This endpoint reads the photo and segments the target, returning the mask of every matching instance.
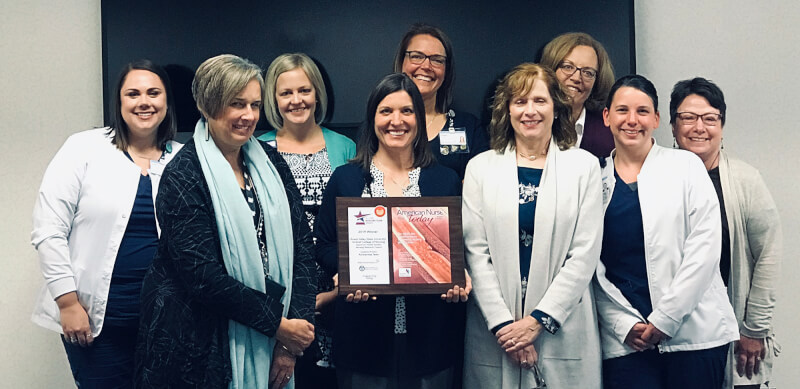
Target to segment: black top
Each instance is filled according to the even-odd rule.
[[[355,304],[345,302],[343,297],[339,297],[336,302],[333,344],[335,366],[366,374],[386,377],[396,368],[390,365],[390,361],[399,360],[406,365],[398,367],[420,376],[440,371],[455,364],[454,351],[463,344],[464,304],[449,304],[440,299],[440,295],[410,295],[405,297],[406,305],[406,355],[397,356],[394,340],[395,299],[380,295],[375,301]],[[336,197],[360,197],[368,180],[361,166],[350,163],[336,169],[330,179],[315,224],[314,233],[317,239],[316,256],[318,262],[331,276],[338,271],[337,223],[335,209]],[[422,196],[458,196],[461,192],[461,181],[452,170],[435,163],[420,172],[419,185]]]
[[[447,119],[440,133],[450,130],[451,125],[456,130],[461,130],[465,131],[466,140],[467,146],[465,150],[460,147],[450,146],[442,146],[440,140],[440,135],[429,141],[429,146],[434,155],[439,163],[444,166],[452,169],[457,173],[459,178],[463,181],[465,173],[466,165],[471,158],[489,149],[489,139],[487,131],[481,126],[479,120],[471,114],[459,111],[457,112],[451,110],[447,115]]]
[[[268,294],[250,288],[228,275],[223,260],[212,200],[198,159],[194,141],[190,139],[164,170],[156,203],[157,215],[162,231],[157,254],[143,284],[140,328],[136,351],[135,386],[142,388],[187,387],[226,388],[232,376],[229,353],[228,322],[234,320],[273,337],[282,317],[281,288],[267,286]],[[294,253],[292,298],[288,318],[301,318],[313,323],[315,299],[314,268],[311,237],[300,196],[288,167],[276,150],[262,143],[263,148],[282,179],[288,199],[292,226]]]
[[[726,287],[728,286],[731,266],[731,251],[730,234],[725,207],[724,198],[721,185],[719,167],[714,168],[708,171],[708,172],[717,194],[720,206],[720,210],[722,227],[722,244],[720,260],[720,270],[723,281]]]
[[[641,208],[637,190],[623,181],[615,172],[615,188],[605,213],[602,249],[600,258],[606,268],[606,276],[621,292],[626,299],[646,318],[652,311],[652,303],[650,295],[644,243],[645,245]]]
[[[151,179],[149,175],[141,175],[133,206],[125,232],[119,246],[109,287],[105,317],[105,325],[137,327],[139,322],[140,295],[143,279],[152,262],[158,246],[158,234],[153,203]]]

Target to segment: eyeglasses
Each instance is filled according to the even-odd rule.
[[[702,122],[707,126],[718,126],[721,122],[722,116],[721,114],[713,113],[698,114],[690,112],[678,112],[677,117],[682,125],[694,125],[697,121],[698,118],[702,118]]]
[[[420,65],[427,59],[429,59],[430,64],[435,67],[441,67],[445,66],[447,57],[443,55],[425,55],[424,53],[417,51],[407,51],[405,52],[409,59],[411,63],[416,65]]]
[[[580,68],[571,63],[567,62],[563,62],[556,67],[561,70],[568,76],[572,76],[576,71],[580,71],[580,75],[584,78],[588,80],[592,80],[596,78],[597,74],[597,70],[590,67],[586,67]]]

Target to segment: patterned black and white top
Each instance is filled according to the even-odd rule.
[[[332,169],[328,157],[327,147],[326,147],[312,154],[280,152],[281,156],[285,159],[295,179],[295,182],[301,194],[302,200],[309,226],[313,232],[314,219],[318,213],[325,189],[332,173]]]
[[[314,222],[319,210],[325,189],[332,173],[327,147],[312,154],[284,152],[279,152],[286,162],[292,172],[296,184],[300,192],[307,222],[313,232]],[[331,354],[332,350],[332,328],[328,328],[326,320],[320,320],[316,326],[316,342],[320,352],[320,359],[316,361],[316,365],[323,367],[329,367],[333,366]],[[316,276],[320,293],[332,290],[335,286],[332,278],[327,275],[320,267],[316,265]]]
[[[389,197],[384,188],[384,176],[382,171],[376,167],[373,160],[370,166],[370,173],[373,179],[372,183],[365,187],[361,197]],[[394,334],[403,334],[407,333],[406,322],[406,302],[404,296],[397,296],[395,302]],[[421,197],[419,182],[419,177],[421,169],[418,167],[409,172],[409,183],[407,187],[403,188],[403,197]]]

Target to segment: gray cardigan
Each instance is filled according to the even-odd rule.
[[[467,166],[464,185],[462,210],[467,263],[473,280],[472,298],[467,302],[467,322],[465,344],[464,389],[490,388],[515,389],[532,387],[532,375],[528,369],[521,369],[503,351],[490,329],[505,321],[521,319],[536,309],[545,312],[561,324],[559,331],[554,334],[543,332],[534,343],[539,356],[539,365],[549,387],[590,389],[601,387],[601,354],[598,327],[590,285],[599,257],[602,240],[603,216],[599,165],[596,158],[584,150],[574,148],[562,151],[551,142],[537,200],[533,247],[527,292],[524,305],[520,282],[518,216],[518,185],[516,151],[508,149],[503,153],[489,150],[473,158]]]
[[[781,223],[777,208],[759,172],[753,167],[739,160],[732,158],[723,150],[720,156],[720,177],[731,242],[731,270],[728,292],[737,320],[740,333],[750,338],[766,338],[767,353],[759,373],[750,380],[735,373],[735,362],[731,349],[726,378],[726,388],[732,384],[743,385],[767,382],[771,374],[773,359],[781,349],[774,342],[774,334],[772,330],[772,321],[780,270],[782,243]]]

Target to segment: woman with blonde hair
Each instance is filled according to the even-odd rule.
[[[326,116],[327,93],[320,71],[312,59],[301,53],[279,55],[271,64],[266,72],[265,115],[270,124],[276,129],[263,135],[258,138],[275,147],[288,164],[301,195],[307,221],[312,230],[328,182],[334,170],[345,163],[355,155],[355,144],[349,138],[321,126]],[[316,346],[298,360],[297,388],[335,387],[335,374],[331,357],[332,351],[332,304],[337,294],[335,278],[329,276],[317,265],[316,280],[318,292],[316,302]]]
[[[260,68],[249,61],[233,55],[221,55],[205,60],[197,70],[192,85],[192,92],[202,117],[197,124],[193,136],[165,172],[157,201],[159,221],[163,231],[161,244],[143,285],[140,330],[136,359],[136,385],[143,388],[186,387],[221,388],[292,388],[295,360],[314,339],[313,314],[314,298],[312,241],[300,197],[289,168],[278,152],[252,136],[260,116],[264,87]]]
[[[468,303],[464,375],[464,387],[515,389],[541,387],[543,377],[550,388],[600,388],[600,346],[592,295],[589,287],[599,255],[602,231],[602,214],[600,170],[595,158],[587,152],[573,147],[576,137],[570,114],[569,99],[551,70],[539,65],[527,63],[518,66],[505,76],[495,92],[490,129],[492,149],[477,156],[468,164],[463,191],[463,221],[467,263],[473,279],[473,299]]]

